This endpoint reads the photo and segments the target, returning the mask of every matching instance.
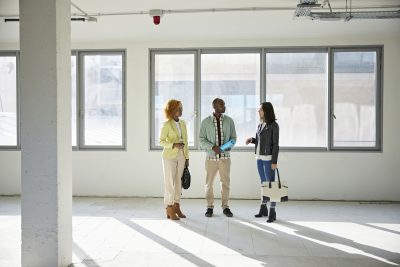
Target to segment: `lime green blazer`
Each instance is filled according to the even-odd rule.
[[[159,140],[160,140],[160,145],[164,148],[162,154],[163,158],[168,159],[173,159],[177,157],[179,149],[172,147],[174,143],[180,143],[179,132],[177,128],[176,124],[173,119],[164,122],[161,132]],[[184,146],[183,152],[186,159],[189,159],[188,139],[186,123],[180,119],[179,122],[181,129]]]

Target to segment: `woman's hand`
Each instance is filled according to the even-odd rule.
[[[183,149],[184,145],[183,143],[174,143],[172,148]]]
[[[247,140],[246,138],[246,145],[249,145],[247,144],[252,143],[252,138],[248,138]]]
[[[186,159],[185,163],[185,167],[188,168],[189,166],[189,159]]]
[[[271,164],[271,166],[272,170],[278,169],[277,168],[277,164]]]

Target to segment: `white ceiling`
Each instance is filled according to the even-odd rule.
[[[203,0],[199,1],[187,0],[149,0],[145,1],[123,0],[73,0],[79,7],[89,14],[96,13],[127,12],[148,11],[152,9],[165,9],[169,10],[186,9],[228,8],[251,7],[289,7],[293,10],[283,11],[252,11],[230,12],[166,14],[162,17],[160,25],[154,26],[150,15],[109,16],[99,17],[97,23],[89,22],[72,22],[72,42],[81,42],[102,41],[106,42],[117,41],[145,41],[152,40],[157,41],[188,40],[248,39],[309,38],[347,37],[368,36],[395,36],[400,37],[400,19],[372,20],[352,20],[348,22],[339,21],[331,22],[300,19],[294,20],[292,15],[299,0]],[[5,23],[1,18],[0,23],[0,42],[7,43],[18,42],[19,28],[19,23],[15,22]],[[18,0],[0,0],[0,17],[6,15],[18,15]],[[400,5],[400,0],[353,0],[353,6]],[[330,0],[332,8],[344,7],[346,0]],[[79,13],[75,8],[71,8],[71,13]]]

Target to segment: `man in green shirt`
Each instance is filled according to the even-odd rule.
[[[225,112],[225,102],[219,98],[215,98],[212,103],[214,111],[213,114],[207,117],[202,121],[199,136],[200,148],[206,151],[207,155],[205,164],[206,168],[206,190],[207,210],[205,214],[206,217],[212,217],[214,205],[214,197],[213,188],[214,180],[218,172],[222,186],[221,193],[223,213],[228,217],[232,217],[233,215],[229,208],[228,201],[229,201],[230,181],[230,168],[231,162],[229,149],[222,152],[219,147],[230,140],[236,141],[237,137],[234,123],[232,119],[224,114]]]

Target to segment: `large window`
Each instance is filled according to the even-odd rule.
[[[300,52],[268,52],[266,55],[266,100],[273,103],[280,128],[280,146],[285,147],[326,147],[328,127],[327,121],[328,99],[328,81],[327,52]]]
[[[17,130],[18,132],[17,121],[17,60],[16,53],[7,53],[1,54],[0,52],[0,147],[11,148],[17,148],[18,144],[18,137]]]
[[[71,58],[71,144],[74,149],[125,149],[125,52],[121,51],[73,51]],[[18,125],[17,70],[18,59],[17,52],[10,53],[0,52],[0,149],[18,149],[19,142]]]
[[[245,146],[245,139],[253,135],[259,121],[257,112],[260,99],[260,53],[231,53],[223,54],[213,53],[211,54],[202,54],[201,59],[201,119],[211,115],[213,111],[212,104],[213,99],[217,97],[224,99],[226,106],[226,114],[230,116],[234,120],[237,134],[237,142],[236,147]]]
[[[353,147],[370,148],[377,148],[378,144],[377,135],[379,135],[378,118],[380,102],[379,85],[379,75],[380,73],[378,61],[378,51],[374,50],[369,50],[361,51],[353,50],[335,49],[333,52],[333,72],[334,76],[333,81],[333,86],[334,90],[333,95],[333,146],[336,148],[349,148]]]
[[[181,101],[183,106],[183,114],[182,118],[186,121],[188,133],[188,138],[189,146],[195,146],[195,127],[194,129],[195,111],[194,91],[195,85],[195,54],[192,52],[181,52],[183,53],[167,54],[158,54],[154,55],[154,110],[151,110],[155,113],[150,117],[154,118],[154,139],[153,146],[157,146],[159,142],[160,131],[163,123],[166,120],[163,112],[164,106],[169,99],[176,99]]]
[[[118,148],[124,146],[124,86],[123,88],[124,80],[123,69],[124,61],[123,54],[119,53],[99,53],[92,52],[88,53],[81,53],[80,56],[83,66],[82,88],[80,94],[81,97],[80,106],[82,112],[80,129],[81,131],[80,138],[81,147],[91,148],[92,147],[113,147]]]
[[[365,47],[346,49],[340,47],[300,48],[255,48],[251,49],[241,48],[220,49],[166,50],[151,50],[151,116],[151,149],[159,149],[158,138],[163,119],[162,109],[165,102],[171,98],[182,100],[184,107],[183,118],[189,123],[189,141],[192,148],[199,149],[197,141],[201,120],[213,113],[211,101],[217,96],[225,100],[227,108],[226,114],[232,117],[235,122],[238,138],[236,149],[247,149],[244,142],[247,137],[254,136],[259,120],[257,110],[261,101],[268,101],[273,103],[280,128],[280,147],[284,150],[365,150],[376,151],[381,149],[381,72],[380,65],[382,47]]]

